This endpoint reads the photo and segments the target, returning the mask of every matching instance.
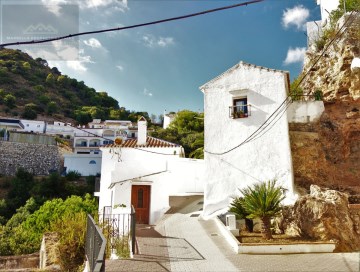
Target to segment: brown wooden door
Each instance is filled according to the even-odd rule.
[[[131,202],[135,209],[136,215],[136,223],[141,224],[149,224],[150,201],[150,186],[148,185],[132,185],[132,189]]]

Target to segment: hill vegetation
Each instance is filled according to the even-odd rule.
[[[18,50],[6,49],[0,49],[0,116],[28,119],[45,119],[48,117],[59,120],[75,120],[79,124],[86,124],[94,118],[105,120],[106,119],[116,119],[136,121],[139,116],[143,116],[151,123],[148,112],[138,112],[126,110],[124,107],[119,107],[119,102],[103,91],[98,92],[93,88],[86,86],[84,82],[75,79],[62,74],[56,67],[50,68],[46,60],[39,58],[34,59],[29,55]]]

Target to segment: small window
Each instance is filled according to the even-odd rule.
[[[245,118],[249,116],[250,116],[250,105],[248,105],[247,98],[245,97],[243,98],[237,98],[233,99],[233,104],[230,108],[230,117],[235,118],[233,119],[240,118]]]
[[[88,163],[91,164],[96,164],[96,161],[94,160],[92,160]]]

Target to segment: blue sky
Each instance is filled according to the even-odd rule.
[[[79,40],[79,49],[76,54],[77,59],[58,60],[50,55],[46,56],[50,65],[58,67],[61,72],[84,82],[98,91],[105,91],[119,101],[119,105],[131,110],[144,111],[158,115],[165,111],[174,111],[186,109],[203,111],[203,95],[197,88],[232,66],[241,61],[271,68],[290,71],[291,78],[296,77],[300,72],[306,45],[305,22],[320,19],[320,11],[315,0],[294,1],[290,0],[267,0],[259,3],[183,20],[117,32],[83,36]],[[78,31],[86,31],[142,23],[196,12],[237,3],[242,1],[204,0],[161,0],[157,1],[147,0],[124,1],[114,0],[40,0],[36,3],[40,5],[55,18],[65,18],[63,12],[67,11],[63,5],[74,4],[78,7]],[[33,46],[19,47],[37,58]]]

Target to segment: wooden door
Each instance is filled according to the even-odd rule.
[[[135,209],[136,215],[136,223],[141,224],[149,224],[150,202],[150,186],[148,185],[132,185],[132,187],[131,202]]]

